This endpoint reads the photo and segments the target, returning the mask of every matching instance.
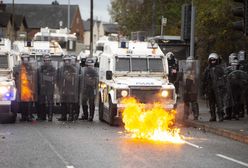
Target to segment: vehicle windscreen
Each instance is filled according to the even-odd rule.
[[[0,68],[6,69],[7,67],[8,69],[8,56],[6,55],[0,55]]]
[[[162,59],[163,58],[141,58],[137,57],[133,58],[132,57],[128,58],[116,58],[116,71],[126,71],[135,72],[140,71],[145,72],[143,71],[152,72],[164,72],[163,64]]]
[[[164,71],[163,67],[163,63],[161,58],[157,59],[149,58],[149,71],[152,72],[163,72]]]

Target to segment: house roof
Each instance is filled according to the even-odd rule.
[[[90,31],[90,21],[86,20],[88,21],[83,21],[84,31]]]
[[[3,27],[7,27],[8,22],[11,21],[12,21],[12,14],[10,13],[4,12],[0,12],[0,26]],[[22,15],[15,15],[14,19],[15,25],[15,29],[18,30],[22,23],[23,23],[26,28],[27,26],[27,25],[25,17]]]
[[[0,12],[0,26],[3,27],[7,27],[7,25],[10,20],[12,15],[10,14],[12,13]]]
[[[90,19],[85,20],[87,21],[83,21],[84,29],[84,31],[90,31]],[[102,21],[94,20],[93,21],[94,23],[93,24],[97,23],[98,28],[99,26],[101,22]]]
[[[119,31],[119,25],[117,24],[110,23],[107,23],[103,24],[103,25],[105,33],[118,33]]]
[[[14,5],[15,9],[15,14],[24,15],[26,19],[28,27],[31,28],[49,27],[50,28],[59,28],[59,22],[62,21],[63,23],[63,27],[67,27],[68,5],[57,5],[37,4],[16,4]],[[70,21],[72,21],[74,16],[79,9],[78,5],[70,5]],[[6,11],[8,12],[12,12],[12,4],[6,4]]]
[[[104,32],[108,34],[111,33],[118,33],[119,31],[119,26],[118,24],[108,23],[103,23]],[[83,21],[84,28],[84,31],[90,31],[90,21],[89,19],[85,21]],[[98,27],[99,26],[101,22],[102,21],[94,21],[94,25],[96,22]]]

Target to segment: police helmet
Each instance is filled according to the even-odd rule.
[[[232,64],[234,60],[238,60],[238,58],[237,53],[232,53],[229,55],[229,59],[228,57],[229,61],[228,59],[230,66]]]
[[[51,61],[51,55],[47,54],[43,55],[43,61]]]
[[[169,51],[166,55],[167,58],[169,59],[173,59],[174,57],[174,53],[170,52]]]
[[[215,60],[213,59],[217,60],[219,57],[217,53],[211,53],[208,58],[208,60]]]
[[[93,59],[91,58],[87,58],[85,64],[85,65],[90,66],[94,66],[94,62],[95,63]]]
[[[65,55],[63,58],[64,61],[69,60],[71,60],[71,57],[69,55]]]
[[[21,53],[20,58],[21,56],[21,60],[25,62],[28,61],[29,61],[30,57],[31,56],[27,53]]]

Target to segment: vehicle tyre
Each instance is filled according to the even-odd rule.
[[[99,101],[99,120],[102,121],[103,121],[103,103],[101,98],[101,94],[99,92],[99,99],[98,97]]]
[[[2,124],[15,123],[16,121],[17,114],[15,113],[5,113],[7,114],[2,114],[0,117],[0,123]]]
[[[112,102],[110,95],[109,97],[109,124],[112,126],[114,126],[115,122],[114,124],[114,118],[116,114],[116,109],[113,103]]]

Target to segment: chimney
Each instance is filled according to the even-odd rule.
[[[0,12],[4,12],[6,8],[6,4],[4,4],[2,0],[0,0]]]

